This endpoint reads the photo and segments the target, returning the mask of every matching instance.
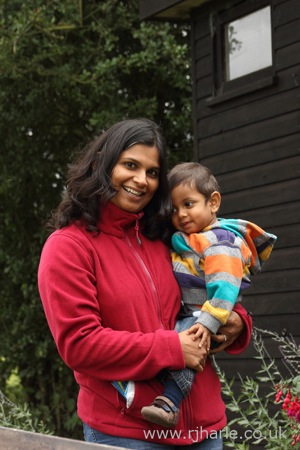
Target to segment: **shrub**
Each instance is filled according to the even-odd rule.
[[[46,427],[44,423],[40,421],[33,417],[26,403],[22,406],[16,404],[11,401],[0,391],[0,425],[4,427],[10,428],[14,428],[33,432],[37,432],[45,434],[53,434]]]
[[[300,405],[299,401],[300,385],[300,348],[292,336],[279,335],[275,332],[253,328],[253,344],[257,355],[254,357],[260,361],[260,368],[256,374],[256,378],[247,377],[243,378],[239,375],[241,383],[240,393],[236,394],[233,389],[234,379],[229,381],[214,359],[216,370],[220,378],[227,409],[232,412],[232,417],[224,431],[224,446],[238,450],[249,450],[250,446],[263,445],[265,449],[280,450],[289,449],[300,442]],[[266,348],[262,335],[269,336],[278,343],[281,359],[289,374],[288,378],[284,377]],[[243,429],[242,433],[237,433],[233,425]],[[240,444],[236,442],[241,434],[244,438]],[[267,393],[262,393],[262,387],[267,388]],[[281,402],[282,408],[278,407]]]

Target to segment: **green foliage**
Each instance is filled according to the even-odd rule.
[[[239,450],[249,450],[252,446],[261,445],[266,449],[277,450],[289,450],[294,444],[295,438],[300,432],[300,423],[287,415],[285,410],[280,408],[278,404],[278,386],[289,386],[294,389],[295,395],[299,395],[300,348],[292,337],[282,336],[275,332],[254,328],[253,333],[253,342],[256,353],[255,358],[260,361],[260,366],[255,379],[247,376],[243,380],[240,376],[241,386],[239,394],[234,391],[234,379],[229,381],[214,359],[215,366],[221,381],[223,394],[225,398],[227,409],[233,413],[233,417],[228,424],[224,432],[224,437],[226,448],[233,448]],[[270,336],[274,341],[278,342],[283,361],[290,373],[292,379],[286,380],[276,365],[274,360],[270,355],[265,345],[262,334]],[[240,428],[238,433],[234,427]]]
[[[26,403],[22,406],[18,405],[14,403],[10,400],[0,391],[0,426],[4,427],[9,428],[21,429],[26,431],[37,432],[45,434],[52,434],[47,428],[43,422],[38,420],[33,417]]]
[[[59,435],[73,437],[82,436],[75,413],[77,390],[71,371],[65,367],[58,355],[49,332],[39,298],[36,275],[41,249],[46,236],[42,226],[60,199],[67,165],[72,157],[89,138],[121,119],[141,116],[151,118],[161,124],[166,134],[171,165],[178,161],[192,159],[191,81],[190,76],[189,27],[175,24],[140,22],[138,15],[138,0],[96,0],[35,0],[28,2],[21,0],[0,0],[0,133],[1,141],[0,164],[0,270],[3,275],[0,280],[0,389],[5,393],[13,394],[15,402],[28,402],[33,415],[43,421]],[[19,381],[13,389],[9,382],[13,373]]]

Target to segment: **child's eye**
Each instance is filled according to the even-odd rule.
[[[190,208],[188,207],[192,207],[194,203],[192,201],[188,201],[184,203],[184,206]]]
[[[176,214],[177,213],[177,209],[176,208],[172,208],[171,211],[172,214]]]

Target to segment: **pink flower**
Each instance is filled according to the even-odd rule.
[[[296,431],[292,436],[291,446],[293,447],[300,442],[300,433],[298,430],[298,425],[297,425],[300,421],[300,404],[298,395],[293,397],[290,387],[286,387],[283,385],[278,385],[274,387],[276,391],[275,400],[277,403],[282,401],[282,408],[286,413],[291,429]]]

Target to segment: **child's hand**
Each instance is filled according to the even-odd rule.
[[[212,334],[211,331],[199,323],[196,323],[185,332],[188,334],[195,334],[192,338],[193,340],[200,339],[199,347],[201,348],[204,344],[209,352],[210,347],[211,337]]]

